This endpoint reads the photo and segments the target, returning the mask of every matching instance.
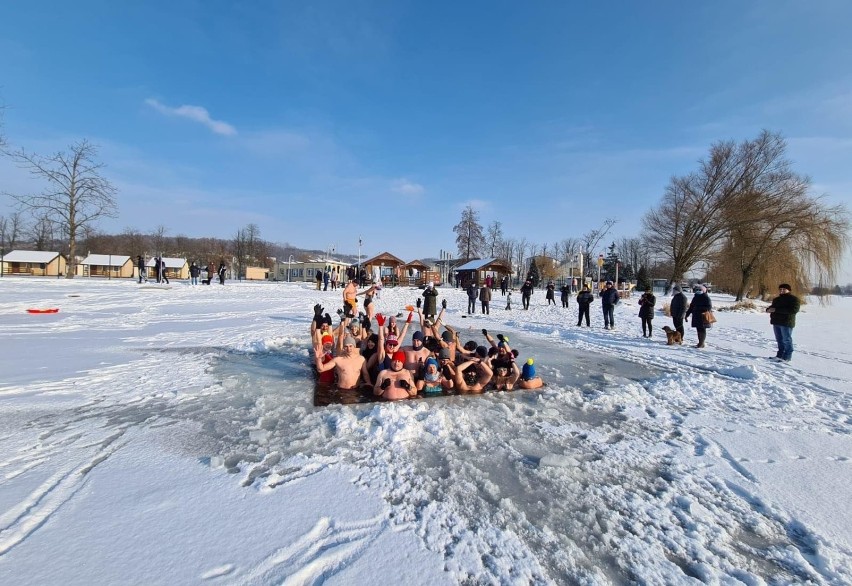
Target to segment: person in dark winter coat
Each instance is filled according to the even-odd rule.
[[[225,284],[226,266],[224,262],[225,261],[221,261],[219,266],[218,269],[218,274],[221,286]]]
[[[481,303],[482,309],[482,314],[490,314],[490,308],[489,308],[491,297],[491,290],[487,284],[480,289],[479,294],[479,299]]]
[[[569,306],[569,296],[571,292],[570,285],[566,283],[560,288],[562,307],[567,309]]]
[[[614,317],[614,307],[619,303],[619,296],[618,292],[614,287],[612,281],[607,281],[604,289],[598,294],[601,298],[605,329],[614,329],[615,324]]]
[[[147,281],[147,270],[145,265],[145,261],[142,255],[137,255],[137,267],[139,275],[139,283],[141,284],[143,280]]]
[[[800,309],[800,300],[791,293],[791,286],[785,283],[779,286],[779,294],[765,311],[770,314],[770,322],[772,326],[778,347],[778,351],[774,359],[787,362],[791,360],[793,350],[792,331],[795,326],[796,316]]]
[[[670,312],[673,323],[674,329],[681,334],[682,338],[685,336],[684,321],[688,305],[688,301],[686,296],[678,285],[674,285],[673,290],[673,296],[670,305]]]
[[[504,296],[507,294],[509,280],[508,276],[504,275],[501,279],[500,283],[501,295]]]
[[[576,298],[578,305],[578,327],[582,325],[583,318],[585,315],[586,326],[590,328],[590,306],[594,299],[593,295],[589,289],[588,285],[584,285],[582,289],[578,294]]]
[[[475,313],[476,302],[478,295],[478,289],[475,283],[471,282],[468,286],[466,291],[468,298],[468,307],[467,311],[469,315]]]
[[[638,302],[640,308],[639,311],[639,315],[642,323],[643,337],[652,337],[652,322],[654,315],[654,308],[656,301],[656,299],[652,292],[651,287],[648,287],[645,293],[643,293]]]
[[[702,285],[698,285],[693,288],[694,295],[686,312],[685,317],[691,317],[691,327],[696,328],[698,339],[698,344],[694,347],[699,348],[704,348],[706,339],[706,330],[712,326],[704,320],[704,312],[712,310],[712,302],[706,291],[706,287]]]
[[[321,290],[322,286],[322,284],[323,274],[321,270],[317,269],[315,274],[316,288],[317,291]]]
[[[424,297],[423,310],[423,314],[424,316],[434,320],[434,318],[437,313],[436,309],[438,292],[434,287],[434,283],[428,283],[422,295]]]
[[[201,270],[199,266],[193,261],[189,269],[191,280],[191,285],[198,285],[198,278],[200,274]]]
[[[528,311],[531,296],[533,291],[533,286],[530,279],[527,279],[520,289],[521,291],[523,308]]]
[[[547,305],[550,305],[552,302],[555,306],[555,285],[552,281],[548,281],[546,288],[546,297]]]

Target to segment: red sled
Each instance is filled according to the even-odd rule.
[[[51,314],[59,312],[59,308],[53,308],[39,309],[32,308],[25,310],[29,313],[34,314]]]

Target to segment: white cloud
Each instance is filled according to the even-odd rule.
[[[425,189],[422,185],[415,183],[403,178],[395,180],[392,183],[391,190],[396,193],[411,197],[415,197],[424,193]]]
[[[145,99],[145,103],[159,112],[165,115],[172,116],[177,116],[189,119],[207,126],[214,133],[226,136],[233,136],[237,134],[235,127],[225,122],[212,119],[208,111],[204,108],[200,106],[184,105],[174,108],[167,106],[152,98]]]

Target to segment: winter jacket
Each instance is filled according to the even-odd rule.
[[[479,297],[480,301],[486,303],[490,302],[491,298],[491,290],[487,286],[483,286],[479,292]]]
[[[640,297],[639,302],[640,309],[639,312],[639,316],[642,317],[653,319],[654,315],[654,307],[656,302],[656,298],[652,293],[646,292]]]
[[[429,316],[433,316],[437,314],[436,310],[438,291],[433,287],[427,287],[424,291],[422,295],[424,297],[423,310],[423,314]]]
[[[475,284],[470,284],[467,289],[467,293],[469,300],[476,300],[478,295],[478,290]]]
[[[800,311],[800,301],[796,296],[791,293],[786,293],[778,296],[771,303],[770,308],[774,308],[774,312],[770,313],[770,324],[777,325],[795,328],[796,313]]]
[[[684,319],[687,310],[688,302],[686,295],[681,291],[674,294],[671,301],[670,308],[670,313],[673,319]]]
[[[712,302],[709,296],[705,293],[696,293],[691,300],[689,307],[684,317],[691,317],[691,327],[698,328],[708,328],[712,326],[704,322],[703,312],[712,310]]]
[[[554,300],[555,286],[552,284],[548,284],[546,290],[546,299],[549,300]]]
[[[561,301],[566,302],[568,301],[570,293],[570,287],[569,285],[565,285],[560,289],[561,293]]]
[[[533,290],[533,286],[530,284],[525,283],[525,284],[521,286],[520,290],[523,297],[531,297]]]
[[[602,306],[614,306],[618,304],[619,300],[619,292],[613,287],[611,288],[606,288],[600,292],[600,296],[602,301]]]
[[[594,297],[592,293],[587,290],[579,292],[576,298],[578,305],[583,306],[588,306],[594,301]]]

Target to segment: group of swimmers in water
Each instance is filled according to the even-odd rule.
[[[442,321],[447,306],[445,301],[437,316],[424,315],[420,307],[407,306],[408,317],[402,322],[402,312],[396,316],[375,315],[372,304],[373,288],[358,294],[353,284],[350,291],[344,290],[344,309],[338,310],[339,324],[334,329],[331,317],[320,304],[314,305],[314,317],[310,325],[318,382],[344,390],[353,390],[368,385],[375,396],[387,400],[399,400],[422,396],[476,393],[492,390],[536,389],[543,386],[543,381],[536,373],[533,358],[526,360],[522,366],[518,365],[518,351],[510,346],[508,337],[500,334],[493,338],[485,328],[481,331],[488,346],[473,340],[462,343],[456,330]],[[409,344],[403,345],[416,313],[420,328],[413,331]],[[358,295],[365,295],[364,311],[356,316]],[[378,327],[376,332],[372,331],[373,317]]]

